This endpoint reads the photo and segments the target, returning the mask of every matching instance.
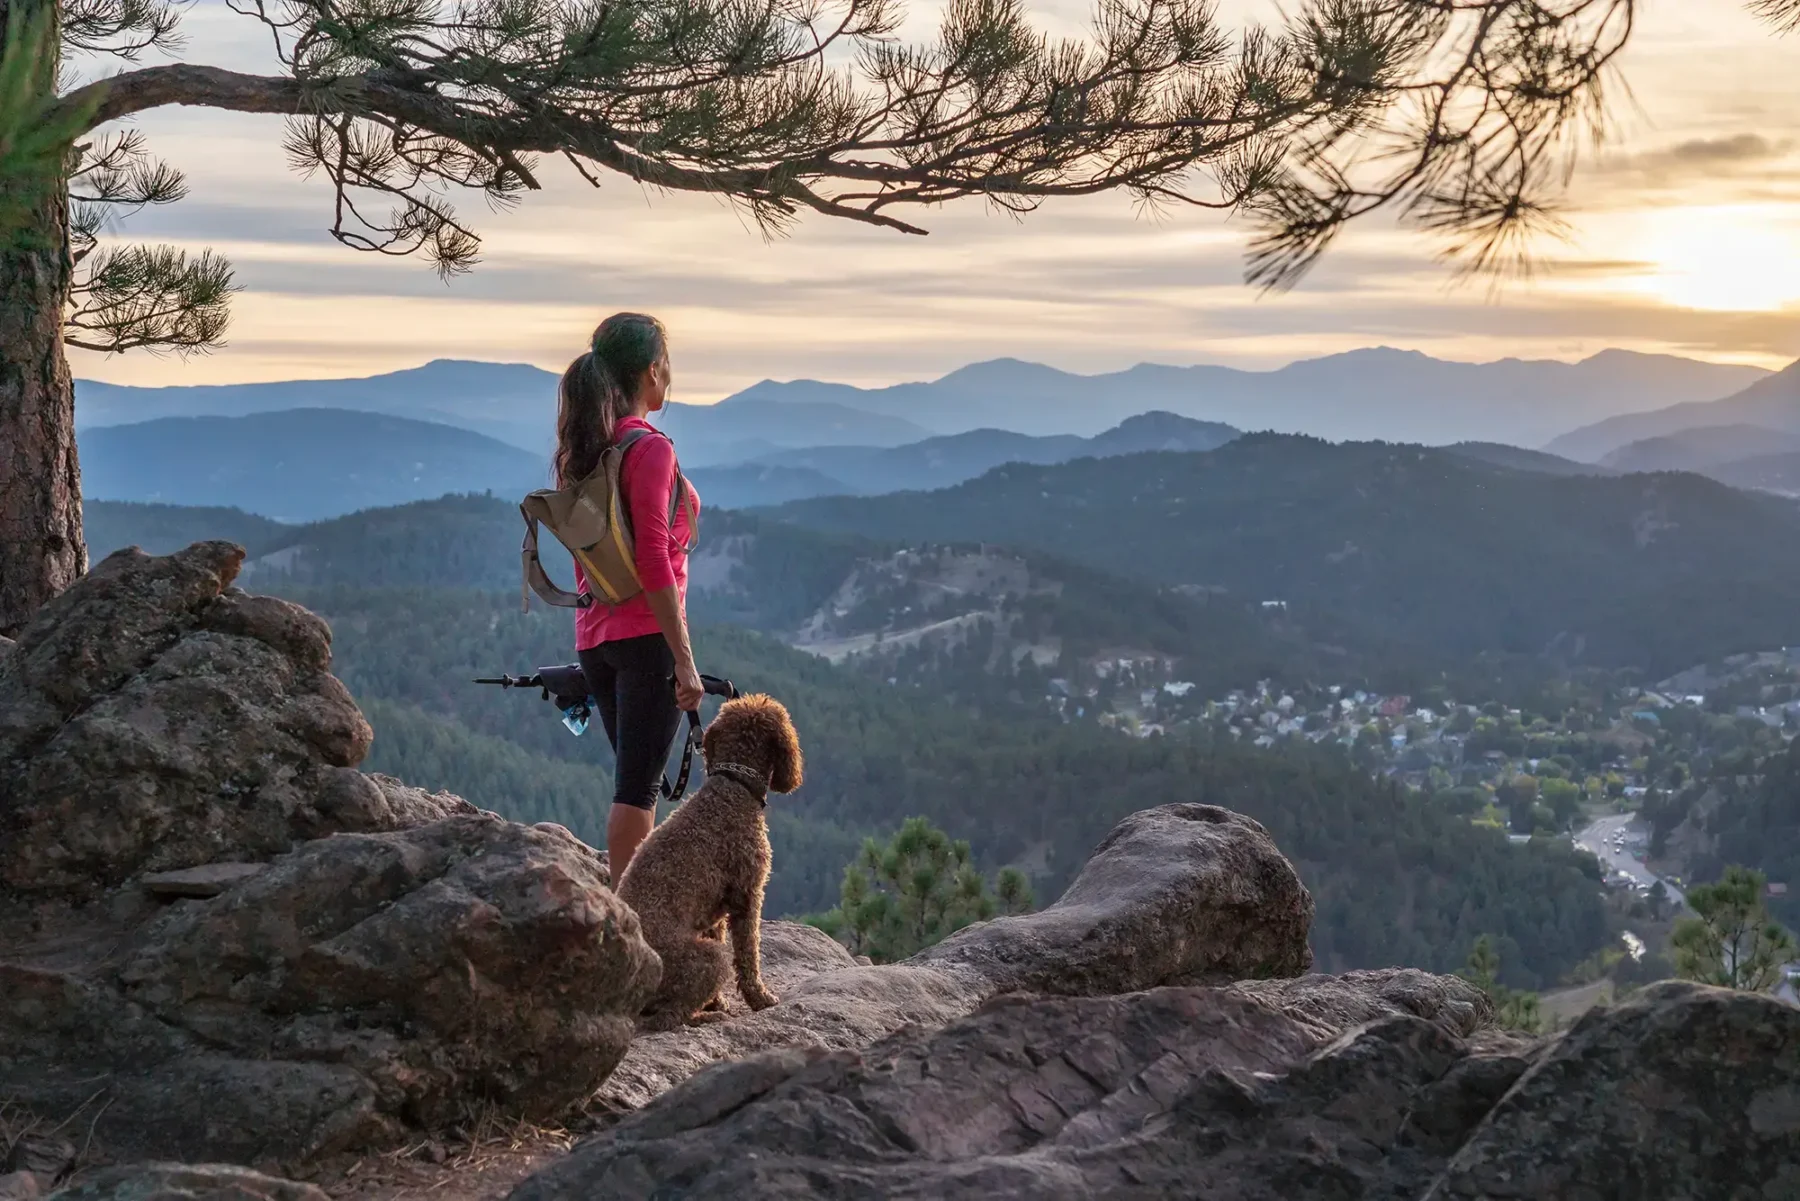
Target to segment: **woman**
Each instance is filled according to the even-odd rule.
[[[697,709],[703,692],[692,654],[684,612],[690,522],[698,520],[699,497],[681,506],[672,526],[669,517],[671,490],[677,486],[678,468],[671,440],[659,432],[636,440],[626,451],[620,474],[620,490],[631,521],[635,562],[643,592],[618,606],[597,603],[576,613],[576,642],[579,658],[615,754],[615,791],[607,825],[607,844],[613,880],[620,880],[637,849],[653,828],[660,784],[683,711]],[[634,428],[652,429],[646,417],[664,407],[671,379],[666,332],[659,320],[641,314],[617,313],[595,330],[589,350],[570,365],[561,378],[555,472],[558,487],[570,487],[595,471],[603,450]],[[577,568],[578,588],[588,587]]]

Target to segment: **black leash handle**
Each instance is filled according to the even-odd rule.
[[[530,676],[504,675],[473,680],[476,684],[497,685],[503,688],[539,688],[545,700],[554,699],[559,704],[579,705],[586,719],[587,681],[579,663],[540,668]],[[678,778],[672,786],[666,775],[659,781],[660,794],[663,800],[678,800],[684,796],[690,779],[694,754],[701,744],[701,727],[697,710],[686,711],[687,728]],[[721,697],[726,700],[736,699],[742,694],[729,679],[704,674],[700,677],[704,693]]]
[[[700,746],[702,736],[698,710],[686,710],[687,728],[678,776],[672,787],[665,776],[660,783],[664,800],[680,801],[685,795],[691,775],[694,753]],[[735,699],[741,694],[730,680],[702,674],[701,679],[704,692],[728,700]]]

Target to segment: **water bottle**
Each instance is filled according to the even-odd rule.
[[[586,732],[591,716],[591,711],[587,703],[583,702],[568,707],[562,710],[562,722],[574,736],[580,736]]]

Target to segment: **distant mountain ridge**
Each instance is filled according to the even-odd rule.
[[[514,498],[547,483],[547,461],[527,451],[461,428],[385,415],[334,409],[292,409],[237,417],[170,417],[129,425],[85,429],[77,434],[84,492],[87,498],[235,508],[282,522],[303,522],[457,492],[493,491]]]
[[[317,521],[362,509],[393,506],[455,493],[494,492],[510,501],[549,482],[548,459],[459,427],[352,410],[294,409],[236,417],[163,418],[129,425],[84,428],[79,435],[87,494],[93,499],[224,507],[291,522]],[[1212,451],[1242,435],[1235,428],[1154,411],[1133,417],[1092,439],[1068,435],[1037,437],[993,429],[929,438],[898,446],[837,445],[770,451],[757,460],[693,466],[692,439],[680,437],[685,469],[710,508],[760,508],[825,496],[866,496],[952,487],[1009,463],[1043,465],[1150,451]],[[1619,468],[1580,464],[1541,452],[1493,443],[1460,443],[1444,449],[1450,454],[1517,470],[1557,475],[1618,473]],[[762,448],[767,441],[745,437],[761,425],[779,435],[784,427],[757,414],[771,406],[788,418],[821,406],[801,402],[731,406],[711,428],[717,445]],[[1708,473],[1729,483],[1788,491],[1786,466],[1766,463],[1736,477],[1719,468]],[[897,422],[883,432],[899,437],[907,427]],[[709,419],[718,410],[686,410]]]
[[[1444,361],[1413,351],[1374,348],[1292,363],[1270,372],[1216,366],[1179,367],[1145,364],[1112,374],[1079,375],[1007,358],[969,365],[934,381],[865,388],[809,380],[761,382],[721,402],[721,406],[768,400],[811,400],[906,417],[946,434],[989,427],[1039,435],[1095,435],[1132,415],[1154,409],[1246,429],[1308,434],[1335,440],[1373,439],[1439,445],[1470,440],[1537,446],[1579,424],[1669,404],[1717,399],[1769,374],[1762,369],[1613,350],[1573,363],[1508,359],[1479,364]]]
[[[1199,421],[1164,412],[1148,412],[1131,417],[1091,439],[1072,435],[1031,436],[993,428],[937,437],[897,447],[826,446],[776,452],[759,459],[756,465],[812,474],[823,485],[835,482],[834,494],[869,495],[908,490],[928,490],[955,485],[1008,462],[1051,464],[1086,456],[1102,457],[1154,450],[1211,450],[1241,435],[1241,431],[1219,423]],[[757,504],[782,503],[772,499],[750,502]]]
[[[86,491],[93,499],[235,508],[288,522],[322,520],[361,509],[392,506],[449,494],[491,491],[512,500],[549,482],[548,459],[459,427],[352,410],[292,409],[237,417],[171,417],[119,426],[87,427],[79,433]],[[960,482],[1007,461],[1058,462],[1084,454],[1124,453],[1144,449],[1208,449],[1238,435],[1234,429],[1162,414],[1145,414],[1095,439],[1041,439],[993,430],[919,441],[902,446],[849,446],[769,451],[767,460],[692,467],[691,440],[677,434],[685,469],[708,507],[755,508],[810,497],[933,488]],[[747,437],[759,424],[779,436],[783,427],[759,414],[771,408],[815,422],[824,436],[831,416],[808,411],[828,406],[799,403],[735,406],[709,431],[717,444],[764,449],[768,440]],[[902,436],[914,428],[887,418],[870,418],[854,432]],[[674,414],[677,425],[693,410]]]
[[[1702,398],[1659,406],[1643,406],[1646,411],[1624,414],[1582,426],[1545,444],[1545,451],[1583,461],[1598,461],[1627,444],[1704,427],[1749,426],[1800,434],[1800,360],[1778,373],[1764,377],[1737,392],[1709,402]]]
[[[1337,440],[1373,439],[1438,445],[1469,441],[1541,446],[1576,426],[1676,404],[1717,400],[1768,376],[1757,368],[1608,350],[1577,363],[1508,359],[1479,364],[1440,360],[1417,352],[1374,348],[1297,362],[1269,371],[1145,364],[1120,372],[1084,376],[1010,358],[971,364],[933,381],[868,388],[806,380],[758,383],[715,405],[672,404],[660,421],[681,446],[684,463],[694,467],[736,464],[787,449],[834,445],[894,447],[930,437],[991,429],[1035,436],[1096,436],[1131,417],[1156,410],[1245,429],[1305,433]],[[78,429],[182,416],[234,417],[299,408],[349,409],[455,426],[548,457],[554,438],[557,374],[532,365],[438,359],[417,367],[362,378],[148,388],[77,380]],[[1552,447],[1553,452],[1580,459],[1589,457]]]
[[[1800,429],[1787,431],[1740,423],[1728,425],[1695,427],[1630,443],[1611,451],[1598,462],[1619,471],[1693,471],[1710,474],[1710,469],[1752,457],[1800,451]]]
[[[81,380],[76,383],[76,417],[78,430],[175,417],[237,418],[280,411],[327,409],[374,413],[468,430],[548,459],[554,447],[559,375],[530,365],[439,359],[419,367],[362,378],[148,388]],[[820,403],[771,401],[725,408],[672,403],[654,420],[679,442],[685,464],[736,463],[783,448],[834,443],[893,446],[929,437],[934,431],[902,418]]]
[[[259,413],[308,408],[370,412],[447,425],[471,431],[547,457],[554,438],[557,374],[526,364],[437,359],[415,368],[356,378],[156,387],[127,386],[88,380],[75,381],[77,429],[142,422],[165,417],[242,417]]]

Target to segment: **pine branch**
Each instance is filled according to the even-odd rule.
[[[976,196],[1021,213],[1049,198],[1124,188],[1146,199],[1234,207],[1268,178],[1263,142],[1327,113],[1330,104],[1286,41],[1258,34],[1233,47],[1202,0],[1104,0],[1090,43],[1053,43],[1033,30],[1018,0],[953,0],[935,46],[910,49],[889,40],[900,14],[891,0],[698,0],[678,6],[491,2],[451,6],[416,0],[353,9],[309,0],[271,11],[257,0],[234,0],[234,7],[265,21],[292,75],[267,78],[184,63],[138,69],[75,93],[70,100],[97,102],[96,122],[175,103],[293,116],[288,146],[297,167],[326,175],[336,189],[332,234],[354,247],[385,253],[424,253],[444,273],[467,269],[479,244],[447,198],[466,188],[506,202],[536,187],[535,155],[569,158],[591,181],[609,171],[653,187],[728,197],[772,233],[806,210],[909,232],[923,232],[892,210]],[[385,216],[357,197],[383,199]]]
[[[1343,121],[1296,145],[1273,184],[1251,202],[1260,228],[1251,250],[1249,279],[1270,289],[1291,286],[1308,270],[1347,222],[1391,207],[1402,223],[1440,235],[1443,256],[1470,272],[1529,269],[1528,247],[1541,234],[1563,232],[1552,203],[1571,170],[1581,143],[1604,138],[1608,81],[1633,29],[1635,0],[1316,0],[1310,56],[1321,76],[1335,78],[1346,91]]]
[[[1554,204],[1584,140],[1602,139],[1616,61],[1632,33],[1636,0],[1305,0],[1277,27],[1229,36],[1207,0],[1099,0],[1087,39],[1056,42],[1035,31],[1020,0],[948,0],[936,40],[920,46],[898,43],[899,0],[461,0],[398,0],[350,5],[324,0],[229,0],[267,29],[287,74],[263,77],[187,63],[138,68],[70,94],[96,124],[167,104],[198,105],[291,117],[290,156],[334,185],[332,236],[364,251],[424,255],[445,275],[469,268],[480,242],[450,200],[468,189],[505,204],[538,187],[537,156],[561,157],[593,184],[612,172],[651,187],[723,196],[773,234],[807,211],[918,233],[896,210],[976,197],[1020,215],[1052,198],[1124,190],[1142,203],[1247,210],[1258,223],[1247,274],[1264,287],[1288,287],[1306,272],[1348,222],[1382,210],[1439,238],[1446,256],[1468,271],[1524,268],[1534,239],[1562,232]],[[1785,26],[1800,18],[1800,0],[1749,0],[1766,17]],[[110,0],[112,5],[150,12],[149,0]]]
[[[1782,33],[1790,33],[1800,28],[1800,0],[1750,0],[1750,9]]]
[[[172,53],[181,47],[182,40],[178,33],[180,14],[178,5],[167,0],[61,0],[61,32],[65,47],[76,50],[110,55],[134,62],[147,50],[154,49]]]
[[[196,259],[173,247],[131,247],[94,254],[85,277],[73,287],[72,310],[64,322],[67,344],[110,354],[133,349],[172,350],[181,354],[209,351],[221,345],[229,320],[229,298],[236,289],[229,262],[207,250]]]

